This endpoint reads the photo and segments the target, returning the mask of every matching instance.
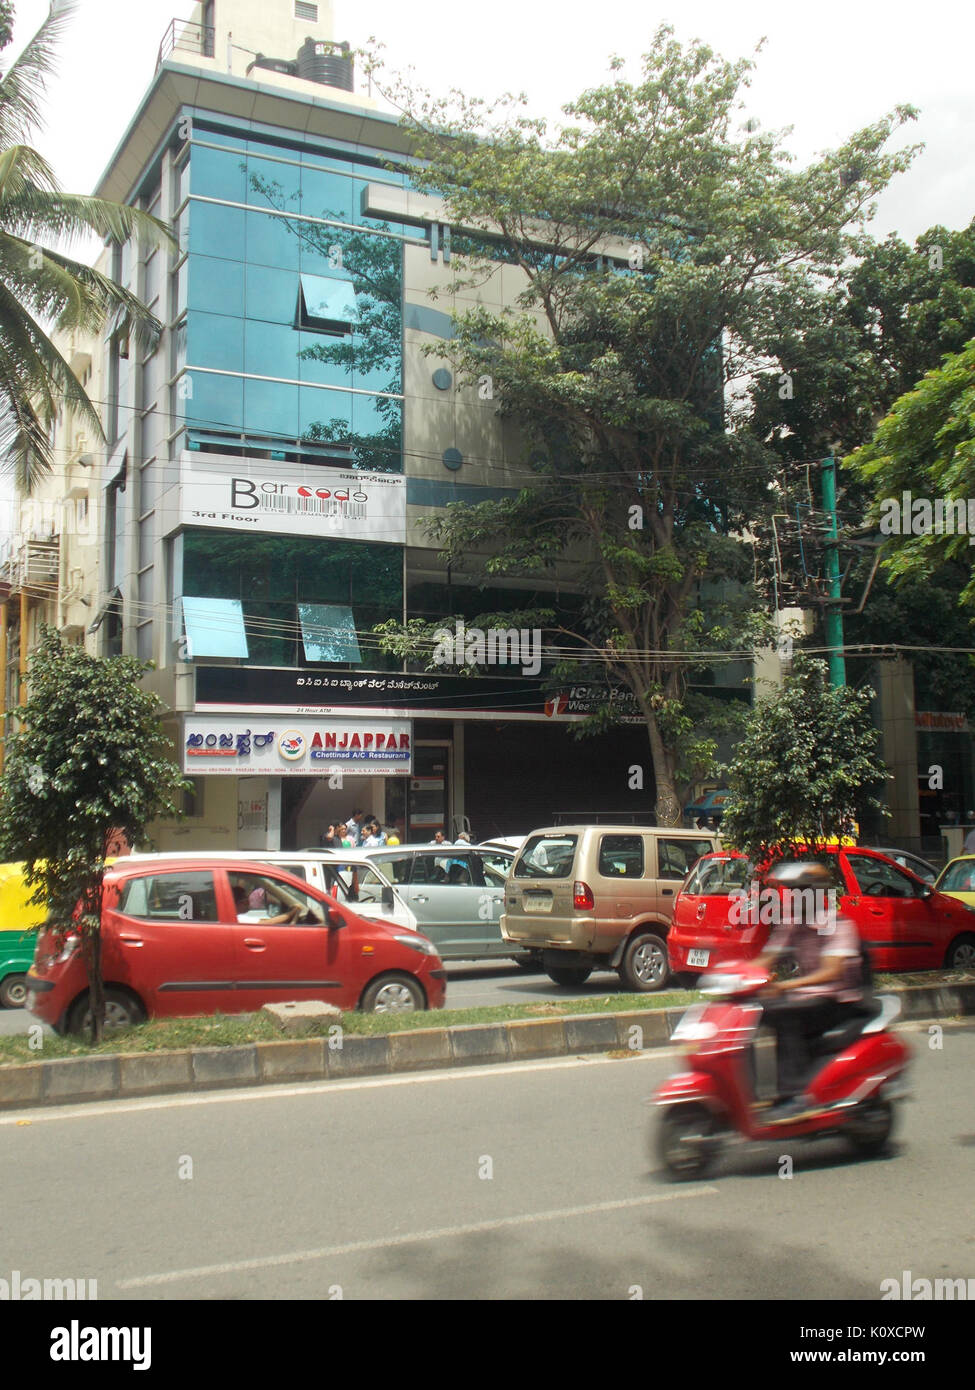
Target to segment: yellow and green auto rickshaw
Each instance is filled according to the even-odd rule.
[[[0,863],[0,1007],[19,1008],[25,1005],[27,996],[26,973],[32,963],[37,939],[36,928],[46,919],[44,908],[29,903],[33,890],[24,881],[24,865],[20,863]]]

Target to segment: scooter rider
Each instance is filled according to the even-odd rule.
[[[779,1101],[772,1118],[789,1119],[806,1108],[800,1096],[813,1071],[813,1045],[822,1034],[864,1011],[860,939],[854,923],[837,912],[833,877],[822,863],[808,861],[776,863],[766,877],[766,883],[782,890],[783,911],[781,923],[774,929],[756,963],[770,970],[784,952],[795,952],[799,971],[791,978],[771,982],[764,991],[764,1018],[776,1033]]]

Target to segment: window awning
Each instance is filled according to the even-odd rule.
[[[352,664],[361,664],[361,655],[356,633],[352,607],[332,605],[298,604],[298,612],[306,661],[341,662]]]
[[[183,596],[182,601],[183,621],[187,644],[187,659],[192,659],[201,656],[247,659],[249,654],[241,601],[236,600]]]
[[[356,324],[359,320],[359,311],[352,279],[329,278],[301,273],[300,278],[303,313],[302,320],[308,323],[339,326]]]
[[[122,598],[121,589],[115,588],[103,601],[100,605],[92,622],[87,629],[88,634],[94,634],[99,628],[110,611],[120,609]]]

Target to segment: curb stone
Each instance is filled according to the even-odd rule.
[[[104,1055],[0,1065],[0,1111],[174,1093],[350,1077],[626,1050],[635,1052],[669,1045],[674,1028],[687,1009],[683,1007],[427,1028],[375,1036],[345,1035],[341,1048],[332,1049],[325,1038],[287,1039],[224,1047],[206,1047],[132,1054]],[[879,991],[900,996],[904,1021],[975,1016],[975,980],[891,986]]]

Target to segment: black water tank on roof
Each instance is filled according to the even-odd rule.
[[[297,61],[297,74],[300,78],[352,92],[354,88],[353,73],[353,62],[348,43],[337,44],[307,38],[299,50]]]

